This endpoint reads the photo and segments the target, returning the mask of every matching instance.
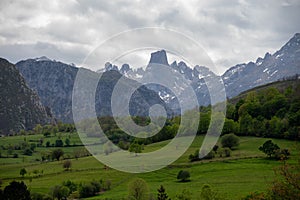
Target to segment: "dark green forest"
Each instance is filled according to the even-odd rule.
[[[222,135],[232,133],[239,136],[251,136],[271,138],[280,138],[294,140],[300,140],[300,80],[295,80],[281,81],[265,86],[253,89],[227,101],[226,117],[221,113],[217,113],[215,117],[225,118],[224,126],[222,131]],[[136,143],[145,145],[170,139],[176,135],[181,122],[181,116],[177,116],[161,120],[166,120],[164,127],[155,135],[146,139],[136,138],[127,134],[118,127],[113,117],[99,117],[98,121],[94,120],[85,120],[81,122],[81,129],[90,137],[99,136],[96,130],[99,123],[103,131],[110,140],[121,148],[128,149],[131,143]],[[36,132],[41,132],[46,136],[54,133],[63,131],[68,132],[72,132],[76,130],[73,124],[65,124],[59,123],[56,125],[37,126],[31,131],[22,131],[18,134],[33,134]],[[198,127],[197,135],[206,134],[211,120],[211,106],[202,107],[198,108],[200,119]],[[131,119],[137,124],[142,125],[149,125],[150,119],[146,117],[133,116],[131,117],[124,117],[123,121]],[[190,135],[189,127],[184,127],[184,135]],[[189,115],[189,110],[183,115]]]
[[[221,135],[232,133],[239,136],[250,136],[274,138],[280,138],[294,140],[300,140],[300,80],[289,80],[287,81],[282,81],[244,93],[234,99],[228,100],[226,116],[221,113],[216,117],[226,117]],[[170,139],[176,135],[181,120],[181,116],[176,116],[166,120],[165,126],[161,129],[159,133],[146,139],[134,138],[126,134],[119,129],[112,117],[102,117],[98,119],[102,129],[109,139],[122,148],[128,149],[130,143],[148,144]],[[199,108],[200,119],[197,134],[199,135],[207,133],[211,118],[211,106]],[[150,119],[145,117],[131,117],[138,125],[149,125]],[[89,136],[94,136],[96,123],[95,126],[87,126],[85,130]],[[184,135],[189,135],[189,128],[185,127]],[[187,111],[184,115],[188,115]],[[128,118],[123,120],[128,120]]]

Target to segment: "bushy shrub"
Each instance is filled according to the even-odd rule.
[[[222,135],[221,142],[223,148],[226,147],[230,148],[231,149],[238,146],[239,144],[239,140],[238,136],[237,136],[233,134],[227,134],[223,136]]]
[[[190,162],[198,161],[202,159],[213,159],[215,156],[215,151],[211,151],[207,153],[207,151],[203,150],[200,155],[200,158],[199,155],[199,150],[196,150],[194,154],[190,154],[189,157]]]
[[[5,187],[3,192],[1,196],[0,195],[1,199],[14,200],[18,200],[20,199],[25,200],[29,200],[31,199],[30,195],[30,191],[28,190],[26,185],[25,185],[23,181],[21,182],[12,181],[9,185]]]
[[[65,181],[64,181],[62,185],[68,187],[70,191],[70,193],[75,192],[77,189],[77,184],[69,180]]]
[[[56,140],[55,145],[57,147],[62,147],[63,145],[63,141],[61,139],[57,139],[59,140]]]
[[[274,154],[274,158],[278,160],[286,160],[288,159],[290,155],[290,151],[287,149],[280,149],[276,150]]]
[[[71,160],[65,160],[63,164],[63,168],[67,170],[69,170],[71,168],[72,164]]]
[[[203,159],[213,159],[215,156],[215,152],[214,151],[210,151],[206,156],[205,155]]]
[[[200,160],[199,157],[199,150],[197,150],[193,153],[195,154],[190,154],[189,157],[190,162],[192,162]]]
[[[225,157],[230,157],[231,155],[231,149],[226,147],[223,149],[223,151],[225,155]]]
[[[215,152],[217,152],[219,148],[219,146],[218,145],[214,145],[213,150]]]
[[[259,147],[259,150],[263,152],[270,158],[274,158],[278,160],[284,160],[288,159],[290,155],[290,151],[287,149],[280,149],[280,147],[276,144],[271,141],[273,140],[267,140],[263,145]]]
[[[32,156],[33,152],[30,148],[26,148],[25,150],[24,148],[23,154],[28,156]]]
[[[93,190],[93,186],[90,184],[85,184],[81,186],[79,192],[81,198],[84,198],[94,196]]]
[[[94,180],[89,183],[85,184],[83,184],[81,185],[79,191],[80,197],[83,198],[94,196],[99,192],[100,192],[101,186],[102,181],[96,181]]]
[[[50,147],[51,145],[50,141],[47,141],[46,143],[46,147]]]
[[[182,193],[176,194],[176,200],[192,200],[192,194],[189,190],[185,189],[181,192]]]
[[[186,182],[189,181],[190,175],[190,173],[189,172],[184,170],[180,170],[178,173],[177,178],[178,179],[182,182]]]
[[[224,198],[220,196],[217,192],[212,189],[210,185],[206,184],[201,188],[201,192],[200,194],[201,200],[223,200]]]
[[[54,198],[61,199],[67,199],[68,195],[69,197],[70,192],[69,188],[65,186],[57,185],[55,186],[51,189],[51,193]]]

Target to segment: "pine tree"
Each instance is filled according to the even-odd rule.
[[[168,196],[166,192],[165,193],[165,188],[161,185],[159,189],[157,190],[158,192],[157,199],[160,200],[170,200],[172,199],[168,198]]]

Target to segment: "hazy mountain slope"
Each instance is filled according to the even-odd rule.
[[[268,53],[262,58],[258,58],[255,63],[239,64],[230,68],[220,77],[215,74],[207,68],[203,66],[188,66],[182,61],[169,63],[167,56],[166,51],[162,50],[152,53],[146,69],[139,68],[133,69],[127,64],[123,64],[119,70],[119,67],[110,63],[106,63],[104,69],[99,70],[97,73],[110,72],[109,78],[98,88],[102,90],[98,100],[103,102],[103,99],[109,99],[116,78],[121,74],[130,79],[138,81],[147,76],[149,77],[162,76],[160,70],[150,70],[149,66],[155,64],[167,66],[182,77],[179,79],[167,77],[171,84],[169,88],[163,87],[159,85],[146,85],[141,93],[145,101],[136,98],[136,104],[146,108],[155,101],[162,105],[162,99],[169,109],[168,114],[174,113],[179,114],[180,110],[179,102],[183,102],[187,105],[193,106],[189,96],[184,93],[189,84],[195,92],[199,105],[206,105],[210,104],[210,96],[207,85],[210,84],[210,88],[218,88],[214,91],[220,91],[224,89],[221,85],[223,79],[227,98],[234,97],[242,92],[258,86],[277,81],[277,80],[300,73],[300,34],[297,33],[279,50],[272,55]],[[43,104],[51,108],[56,118],[65,122],[72,122],[72,112],[71,105],[72,91],[74,82],[78,68],[59,62],[53,61],[45,57],[35,59],[29,59],[15,64],[32,89],[36,90],[40,97]],[[109,102],[103,103],[101,107],[98,101],[96,109],[99,115],[111,115]],[[144,111],[133,106],[131,111],[136,114],[148,113]],[[177,91],[177,96],[170,91]],[[152,93],[154,90],[160,98]],[[90,72],[96,76],[96,72]]]
[[[245,63],[236,65],[230,68],[221,76],[226,90],[226,94],[228,98],[234,97],[242,92],[257,86],[262,85],[276,81],[285,77],[292,76],[296,74],[300,74],[300,34],[296,33],[282,48],[272,55],[268,53],[265,54],[264,58],[259,58],[254,62]],[[162,50],[151,54],[149,64],[156,63],[168,66],[183,75],[184,78],[191,84],[195,91],[200,105],[208,105],[210,102],[210,97],[205,80],[210,81],[213,85],[219,77],[206,67],[202,66],[188,66],[182,61],[174,61],[169,66],[166,52]],[[126,76],[135,80],[139,80],[148,72],[147,68],[144,70],[140,68],[136,70],[131,68],[128,64],[124,64],[119,71]],[[162,99],[171,104],[174,96],[167,91],[160,87],[151,88],[158,92]],[[118,72],[118,66],[107,63],[104,71],[114,70]],[[176,89],[185,88],[181,85],[177,83]]]
[[[72,107],[72,97],[73,87],[78,68],[61,62],[53,61],[44,57],[43,59],[30,59],[18,62],[16,65],[28,83],[30,87],[37,91],[43,104],[50,107],[53,111],[54,116],[58,119],[64,122],[73,122]],[[99,116],[103,116],[112,115],[110,101],[113,89],[114,86],[122,75],[116,71],[109,71],[104,73],[98,85],[96,96],[96,111]],[[130,111],[134,115],[145,115],[148,111],[149,105],[156,104],[164,104],[157,94],[145,87],[141,87],[132,99]],[[89,70],[91,80],[98,80],[99,74],[97,73]],[[129,84],[136,81],[126,78],[124,82]],[[120,101],[123,99],[125,94],[120,94]],[[89,85],[89,80],[85,83]]]
[[[44,57],[44,59],[30,59],[18,62],[16,66],[25,79],[28,84],[30,88],[34,89],[38,94],[44,106],[51,107],[54,117],[64,122],[72,122],[72,109],[71,105],[73,85],[78,69],[75,67],[59,62],[53,61]]]
[[[233,97],[237,95],[242,92],[257,86],[262,85],[269,83],[274,82],[285,77],[292,76],[296,74],[300,74],[300,34],[297,33],[279,50],[272,55],[268,53],[265,54],[264,58],[258,58],[254,64],[254,62],[250,62],[246,64],[239,64],[231,68],[225,72],[222,76],[226,88],[226,92],[228,97]]]

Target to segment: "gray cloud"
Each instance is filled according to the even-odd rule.
[[[73,62],[79,65],[92,49],[113,35],[129,29],[145,27],[161,27],[176,30],[193,38],[201,44],[221,72],[235,64],[254,60],[259,56],[263,56],[267,51],[272,52],[281,47],[295,33],[300,31],[299,18],[300,2],[296,0],[260,1],[234,0],[222,1],[218,0],[206,1],[197,0],[185,1],[156,0],[150,1],[118,0],[114,1],[96,0],[44,1],[23,1],[5,0],[0,2],[0,56],[6,58],[12,62],[16,62],[22,59],[44,55],[54,59],[66,62]],[[147,56],[140,53],[136,62],[131,56],[129,64],[137,67],[146,64],[148,60]],[[148,38],[149,41],[158,39],[156,38]]]

